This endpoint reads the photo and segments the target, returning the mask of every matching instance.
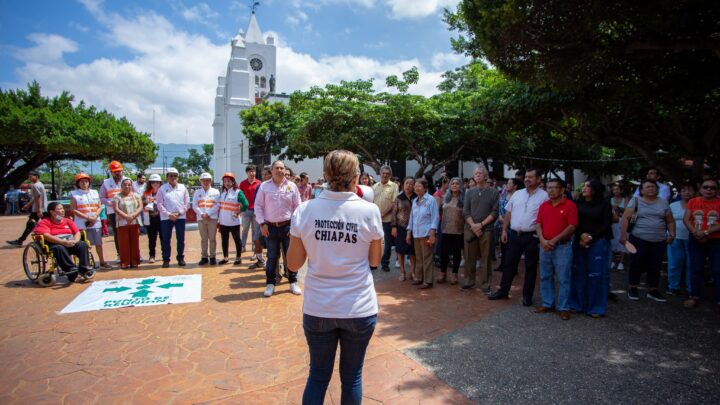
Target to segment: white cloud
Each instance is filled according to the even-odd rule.
[[[185,142],[187,133],[191,143],[212,142],[212,124],[218,73],[225,71],[230,52],[227,40],[218,45],[204,36],[190,34],[177,28],[161,15],[148,13],[130,18],[103,12],[99,2],[86,0],[88,8],[107,31],[104,37],[113,45],[131,50],[135,56],[127,60],[100,58],[86,63],[70,66],[63,59],[63,54],[79,51],[79,45],[71,40],[57,35],[36,33],[28,37],[35,45],[15,51],[14,55],[24,63],[16,72],[18,88],[35,79],[41,84],[45,95],[51,96],[67,89],[78,99],[107,110],[118,116],[126,116],[140,131],[151,132],[153,127],[152,117],[154,108],[156,115],[156,142]],[[421,77],[419,84],[411,87],[410,91],[417,94],[430,95],[437,92],[435,87],[441,80],[442,71],[425,68],[418,59],[386,61],[355,55],[341,55],[318,57],[294,51],[277,33],[273,33],[278,43],[278,64],[277,85],[278,91],[289,93],[344,80],[375,79],[376,90],[385,90],[384,80],[388,75],[397,74],[418,65]]]
[[[188,21],[196,22],[201,23],[206,25],[211,24],[209,21],[219,16],[219,14],[210,8],[210,6],[206,3],[199,3],[194,6],[189,8],[185,8],[181,10],[181,16]]]
[[[27,63],[62,63],[62,58],[64,53],[72,53],[78,51],[78,44],[70,39],[55,34],[37,33],[28,35],[27,39],[36,44],[29,48],[18,49],[15,54],[17,58]]]
[[[445,70],[454,68],[469,63],[471,59],[465,55],[460,54],[452,52],[446,53],[437,53],[433,55],[431,63],[432,67],[437,70]]]
[[[77,30],[81,32],[85,33],[89,31],[89,27],[83,25],[73,21],[72,21],[68,23],[68,26]]]
[[[445,8],[452,9],[456,7],[460,0],[384,0],[387,5],[391,8],[391,17],[398,19],[418,19],[433,15]]]

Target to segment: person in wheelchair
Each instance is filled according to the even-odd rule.
[[[35,236],[42,236],[56,260],[57,264],[65,273],[69,275],[72,281],[77,276],[78,272],[87,278],[92,276],[94,271],[89,262],[89,247],[87,243],[81,239],[81,233],[73,221],[65,218],[65,211],[63,205],[59,202],[51,202],[47,208],[47,215],[38,224],[34,230]],[[77,256],[79,265],[76,267],[72,255]]]

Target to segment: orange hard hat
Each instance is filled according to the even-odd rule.
[[[236,181],[236,179],[233,173],[231,172],[225,172],[222,177],[223,180],[227,177],[231,178],[234,181]]]
[[[112,172],[123,170],[123,167],[121,163],[117,161],[111,161],[109,165],[109,171]]]
[[[88,179],[86,180],[91,181],[91,178],[87,173],[81,172],[74,177],[75,184],[77,185],[79,181],[83,179]]]

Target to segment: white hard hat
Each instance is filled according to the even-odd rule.
[[[162,180],[159,174],[151,174],[148,181],[151,182],[155,181],[156,182],[162,182]]]
[[[177,169],[173,167],[171,167],[167,169],[166,174],[174,174],[179,175],[179,173]]]
[[[210,173],[205,172],[201,174],[199,178],[201,180],[212,180],[212,177]]]

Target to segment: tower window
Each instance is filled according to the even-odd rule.
[[[260,84],[259,76],[255,76],[255,85],[259,85],[259,82]]]
[[[266,79],[264,76],[260,78],[260,87],[262,88],[266,88]]]

